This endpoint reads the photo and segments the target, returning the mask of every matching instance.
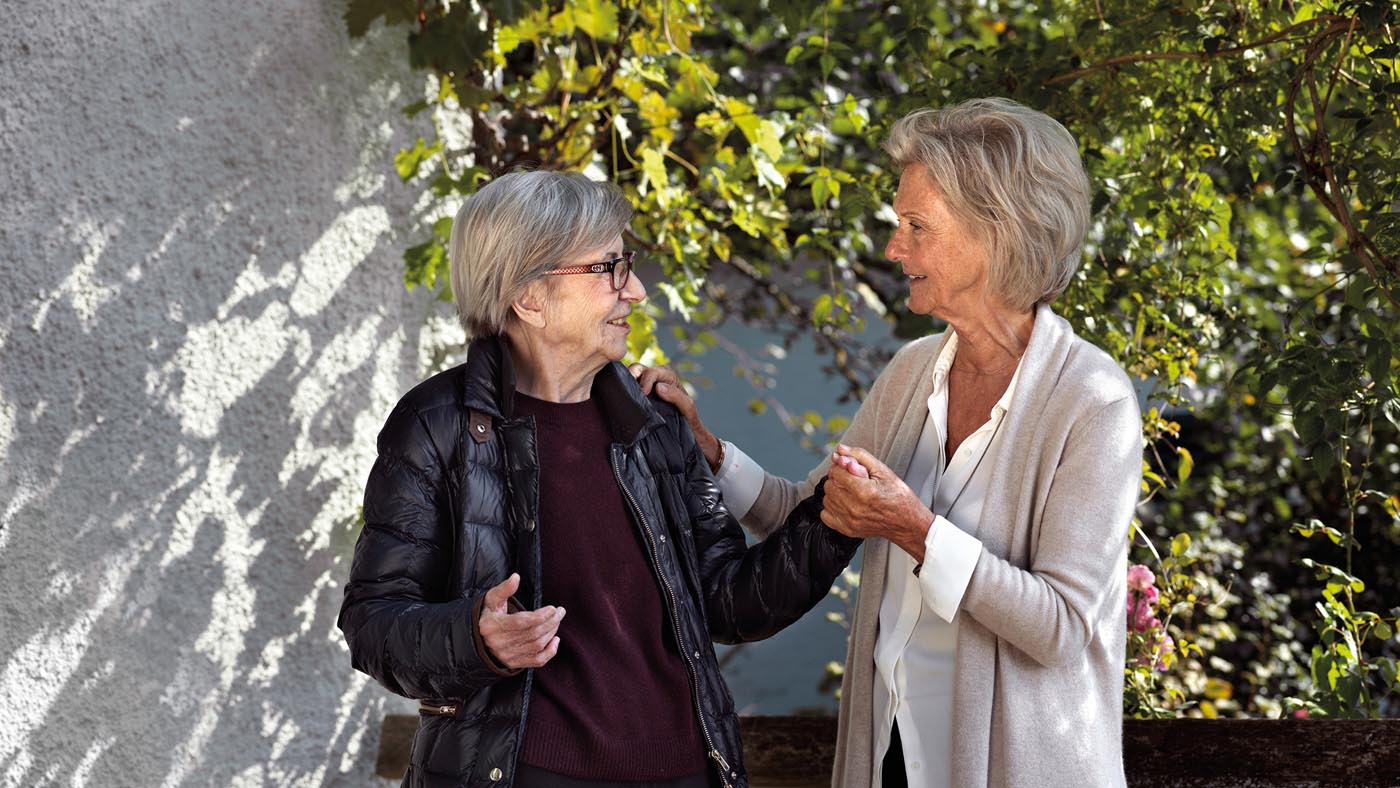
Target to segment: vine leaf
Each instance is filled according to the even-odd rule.
[[[412,21],[413,15],[412,4],[399,0],[350,0],[344,15],[348,34],[354,39],[364,36],[375,20],[384,17],[387,25]]]

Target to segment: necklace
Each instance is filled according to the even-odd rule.
[[[976,475],[1005,419],[1004,414],[995,424],[992,434],[988,439],[978,456],[973,468],[942,515],[946,518],[951,512]],[[942,475],[946,468],[940,466],[939,473],[939,479],[935,484],[934,492],[930,500],[931,511],[936,500],[937,491],[941,487]]]
[[[988,377],[1003,372],[1019,363],[1020,359],[1020,355],[1015,355],[1008,361],[995,369],[987,371],[978,370],[970,365],[957,368],[963,370],[965,374],[977,377]]]
[[[940,451],[938,473],[929,502],[929,509],[937,516],[948,517],[962,496],[976,476],[1005,419],[1004,413],[994,426],[993,431],[978,456],[973,468],[944,512],[940,516],[935,507],[938,489],[940,489],[946,467],[943,462],[943,452]],[[918,576],[922,568],[922,562],[917,562],[912,571],[914,575]]]

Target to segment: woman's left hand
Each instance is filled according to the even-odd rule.
[[[860,538],[883,537],[901,547],[918,561],[923,561],[924,541],[934,518],[932,513],[901,478],[866,450],[840,445],[834,457],[825,487],[824,507],[821,518],[826,525],[845,535]],[[862,469],[868,476],[859,475]]]

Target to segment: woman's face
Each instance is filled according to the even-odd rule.
[[[645,289],[634,271],[621,291],[613,290],[611,273],[573,274],[547,277],[551,284],[543,307],[545,318],[542,339],[564,357],[596,371],[612,361],[620,360],[627,354],[628,316],[633,306],[645,298]],[[620,235],[604,247],[579,254],[570,259],[559,261],[558,267],[596,263],[620,257],[624,251]]]
[[[987,276],[987,257],[984,245],[967,232],[951,213],[924,166],[916,164],[903,169],[893,207],[900,222],[885,249],[886,257],[901,265],[910,287],[909,310],[949,321],[984,308],[983,293]]]

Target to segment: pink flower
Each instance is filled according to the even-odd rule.
[[[1304,719],[1309,718],[1309,713],[1307,709],[1303,708],[1293,710],[1291,716],[1295,718]]]
[[[1138,632],[1147,632],[1155,629],[1160,626],[1160,621],[1151,612],[1149,608],[1141,607],[1136,610],[1130,612],[1131,617],[1129,625],[1132,630]]]
[[[1128,569],[1127,582],[1129,589],[1142,593],[1152,590],[1155,594],[1155,576],[1149,568],[1141,564],[1135,564]]]
[[[1145,593],[1135,591],[1130,591],[1127,598],[1127,613],[1128,625],[1131,630],[1138,632],[1144,632],[1159,628],[1160,622],[1154,614],[1153,605],[1159,600],[1159,591],[1153,586],[1148,586]]]

